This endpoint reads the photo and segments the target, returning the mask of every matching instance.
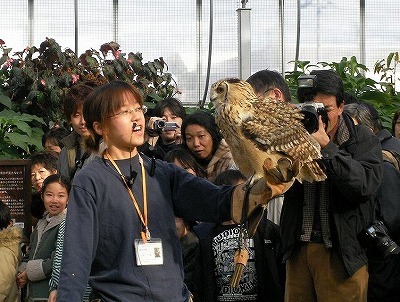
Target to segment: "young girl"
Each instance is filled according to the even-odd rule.
[[[47,177],[44,181],[41,193],[46,211],[46,215],[38,221],[36,227],[31,236],[29,252],[28,253],[28,261],[21,264],[17,278],[17,283],[19,287],[25,287],[28,283],[28,291],[27,289],[28,300],[47,300],[49,293],[49,281],[52,269],[53,256],[56,246],[56,241],[60,223],[66,217],[66,209],[70,187],[69,181],[56,173]]]
[[[87,142],[94,150],[98,150],[101,137],[108,147],[102,156],[93,159],[75,176],[70,196],[70,203],[66,220],[63,256],[58,287],[57,302],[81,301],[88,281],[92,289],[92,299],[99,299],[103,301],[166,301],[187,302],[190,294],[183,282],[183,268],[181,251],[175,224],[175,215],[189,220],[217,222],[231,219],[231,199],[233,191],[240,193],[245,191],[230,186],[218,187],[203,179],[190,174],[173,164],[157,160],[153,164],[149,158],[138,154],[137,149],[144,141],[145,120],[144,116],[145,108],[139,91],[133,86],[120,80],[116,80],[97,88],[89,95],[84,104],[83,112],[92,140]],[[233,204],[242,204],[242,200],[237,202],[234,197]]]

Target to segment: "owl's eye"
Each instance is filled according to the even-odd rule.
[[[220,86],[216,89],[217,93],[222,93],[224,91],[223,87]]]

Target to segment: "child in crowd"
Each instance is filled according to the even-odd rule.
[[[283,283],[280,274],[283,269],[279,266],[280,258],[278,252],[280,243],[278,226],[266,219],[265,213],[254,237],[246,239],[246,247],[249,257],[237,287],[231,287],[231,279],[235,268],[234,255],[239,245],[239,234],[242,230],[240,225],[236,224],[231,220],[216,224],[212,227],[207,226],[209,230],[208,234],[204,234],[207,228],[202,229],[196,260],[193,280],[194,286],[194,302],[241,301],[268,301],[279,302],[283,301]],[[214,183],[219,186],[226,185],[237,185],[245,183],[247,179],[239,170],[225,170],[217,176]],[[202,223],[197,227],[201,228]]]
[[[12,226],[10,210],[7,205],[0,200],[0,273],[0,301],[5,302],[18,302],[19,299],[17,283],[15,281],[15,277],[17,274],[17,269],[21,260],[21,251],[20,246],[23,236],[23,232],[21,228]]]
[[[30,156],[31,164],[31,183],[34,190],[31,197],[31,205],[32,225],[35,226],[38,219],[41,219],[45,211],[44,205],[41,196],[41,192],[44,180],[50,175],[57,173],[57,161],[58,163],[57,154],[53,151],[39,151]]]
[[[60,224],[66,215],[66,209],[70,187],[69,181],[58,174],[47,176],[43,184],[41,194],[44,204],[46,210],[46,214],[43,218],[39,220],[31,236],[28,254],[28,260],[20,265],[19,272],[17,276],[17,285],[21,288],[29,284],[27,292],[28,300],[43,300],[47,301],[49,294],[49,280],[51,275],[53,258],[56,245],[56,241]]]

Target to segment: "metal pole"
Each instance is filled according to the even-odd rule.
[[[285,58],[284,39],[284,0],[279,0],[279,7],[280,27],[280,32],[281,52],[281,73],[284,77],[285,75],[285,66],[286,66],[285,62]]]
[[[238,18],[238,30],[239,52],[238,56],[239,60],[239,79],[247,79],[251,74],[251,34],[250,13],[251,9],[245,8],[237,8]]]
[[[116,42],[117,42],[118,28],[118,0],[113,0],[113,41]]]
[[[208,49],[208,56],[207,69],[205,85],[204,90],[203,97],[199,104],[199,108],[203,108],[205,104],[209,85],[210,75],[212,56],[213,36],[213,0],[209,0],[209,7],[210,5],[209,12],[210,17],[209,26],[209,39],[208,44],[209,42]]]
[[[202,52],[201,50],[202,42],[201,35],[202,29],[201,31],[202,17],[202,0],[196,0],[196,46],[198,51],[197,58],[197,62],[198,82],[198,99],[200,103],[201,97],[201,85],[202,73],[201,66],[202,60],[201,56]]]
[[[79,49],[78,44],[78,10],[78,0],[74,0],[74,10],[75,26],[74,30],[75,30],[74,34],[75,44],[75,53],[78,57],[79,56],[78,53]]]
[[[360,63],[364,65],[366,64],[366,57],[365,38],[365,0],[360,0]]]
[[[28,40],[29,46],[33,46],[34,44],[34,0],[29,0],[28,3],[28,10],[29,28],[29,36]]]

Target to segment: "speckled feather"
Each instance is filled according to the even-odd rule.
[[[299,180],[316,181],[324,180],[326,176],[315,160],[321,157],[319,144],[315,140],[305,129],[301,121],[303,117],[299,110],[281,101],[269,98],[263,99],[258,99],[250,85],[246,82],[235,79],[226,79],[214,83],[211,88],[211,98],[216,109],[215,114],[215,119],[231,149],[235,161],[242,172],[248,177],[255,173],[262,174],[262,169],[257,165],[261,165],[266,157],[273,157],[277,159],[281,157],[287,157],[293,161],[297,161],[301,164],[300,172],[297,177]]]

